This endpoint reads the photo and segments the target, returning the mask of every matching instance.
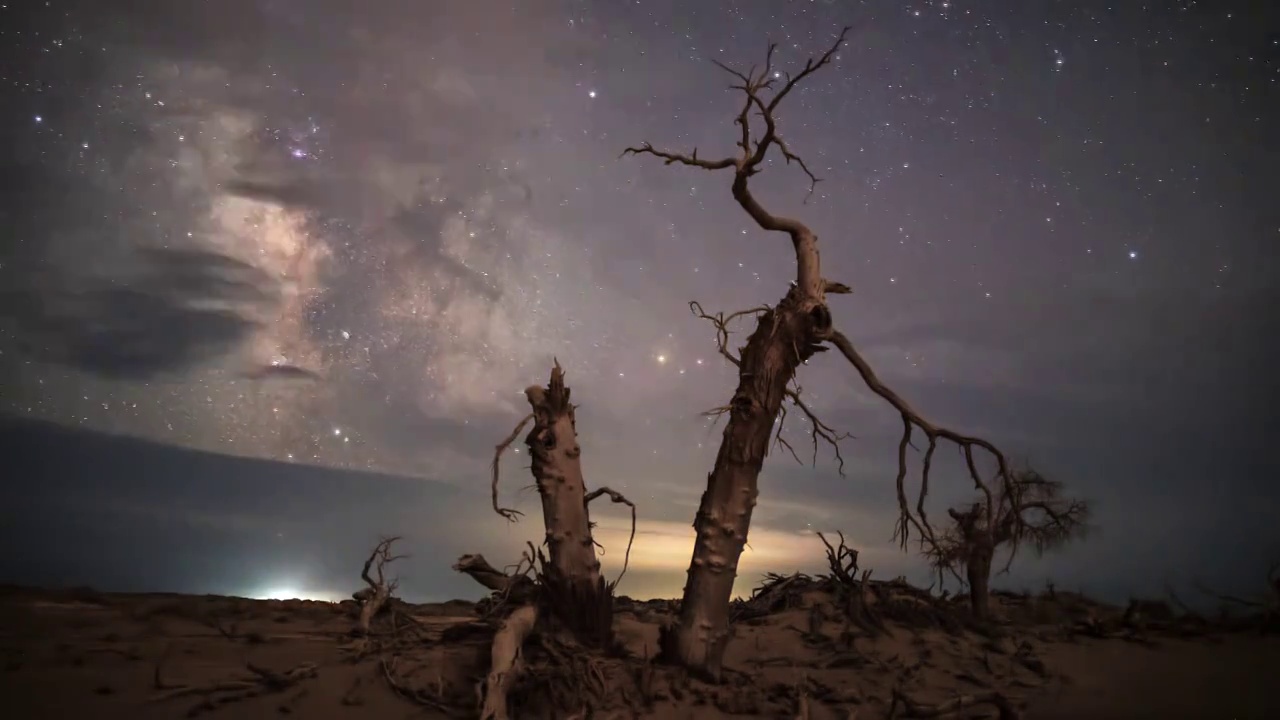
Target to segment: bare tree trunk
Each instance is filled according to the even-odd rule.
[[[777,307],[761,312],[755,329],[738,358],[727,348],[727,318],[703,316],[717,324],[719,352],[739,368],[739,384],[728,407],[729,416],[722,443],[693,524],[697,533],[678,623],[664,630],[661,640],[663,658],[717,681],[729,635],[729,604],[740,558],[758,495],[757,481],[784,398],[790,396],[800,405],[799,394],[788,389],[798,366],[818,350],[821,342],[832,339],[831,315],[824,301],[827,293],[850,293],[850,287],[822,278],[816,234],[802,221],[770,213],[749,189],[749,179],[760,171],[770,148],[776,148],[788,164],[795,163],[808,176],[810,193],[819,180],[778,134],[774,110],[800,81],[830,63],[848,33],[847,27],[821,57],[808,60],[801,70],[780,83],[772,67],[775,45],[770,46],[764,69],[742,72],[720,65],[742,83],[731,86],[745,93],[744,103],[734,123],[740,131],[737,155],[711,160],[699,158],[696,150],[687,154],[658,150],[648,143],[626,149],[623,154],[650,154],[666,162],[715,171],[733,169],[732,194],[739,206],[762,230],[787,234],[793,244],[796,266],[796,281]],[[753,116],[762,121],[753,135]]]
[[[972,614],[976,619],[984,621],[990,619],[990,604],[989,583],[994,553],[994,548],[979,546],[972,551],[967,561],[966,568]]]
[[[522,603],[508,614],[492,641],[490,671],[480,690],[482,720],[509,720],[508,697],[524,666],[522,646],[535,629],[568,631],[582,646],[604,648],[612,641],[612,609],[613,587],[602,579],[588,512],[588,502],[606,494],[613,501],[631,506],[634,538],[634,506],[620,494],[603,487],[587,495],[580,461],[581,449],[577,442],[574,410],[561,366],[555,362],[547,387],[531,386],[524,391],[533,411],[508,437],[496,446],[493,467],[493,510],[512,522],[522,513],[498,506],[498,459],[531,418],[535,424],[524,440],[531,454],[531,467],[542,503],[547,551],[547,557],[531,545],[526,558],[531,568],[542,562],[536,585],[521,572],[511,577],[493,567],[480,555],[463,555],[452,568],[467,574],[486,587],[501,594],[502,600]]]
[[[722,656],[731,632],[728,626],[731,594],[758,494],[758,480],[787,387],[800,363],[812,354],[813,323],[807,311],[823,301],[819,292],[817,303],[805,300],[796,288],[774,310],[760,314],[756,328],[742,351],[738,386],[730,404],[722,442],[694,521],[696,537],[678,624],[664,633],[661,649],[665,659],[715,679],[720,676]]]
[[[356,629],[358,635],[368,635],[374,618],[386,607],[397,587],[397,582],[393,579],[388,580],[385,575],[386,566],[403,557],[391,555],[391,547],[400,537],[388,537],[379,541],[364,564],[360,575],[368,586],[352,595],[353,599],[361,604]]]
[[[798,366],[815,352],[834,347],[852,364],[868,388],[892,405],[901,414],[903,431],[899,446],[896,486],[901,516],[894,534],[904,547],[913,529],[942,556],[924,509],[933,454],[940,440],[952,441],[963,450],[970,476],[992,508],[992,493],[975,466],[973,448],[984,448],[996,458],[1001,479],[1010,475],[1004,455],[988,441],[931,424],[879,379],[848,338],[834,328],[825,295],[852,293],[851,287],[822,277],[816,234],[801,220],[773,214],[760,203],[749,187],[749,178],[759,173],[771,148],[806,174],[811,194],[819,179],[779,135],[775,110],[800,81],[832,62],[850,28],[846,27],[821,57],[809,59],[794,75],[773,70],[775,44],[770,44],[763,68],[741,72],[713,60],[737,80],[731,87],[745,95],[734,124],[738,127],[737,151],[726,157],[702,158],[695,147],[689,154],[662,150],[647,142],[624,149],[623,155],[650,155],[665,162],[710,171],[733,170],[732,195],[741,208],[762,230],[787,234],[795,250],[796,280],[779,306],[763,312],[740,358],[727,349],[728,321],[753,311],[708,316],[693,302],[694,313],[716,325],[719,353],[739,368],[739,385],[728,408],[729,422],[694,523],[697,535],[678,623],[662,632],[662,656],[695,672],[718,680],[724,650],[729,639],[728,616],[733,584],[757,495],[757,481],[784,398],[789,398],[810,419],[815,446],[819,437],[837,448],[842,435],[832,432],[804,403],[797,388],[788,388]],[[910,510],[903,485],[907,472],[906,451],[917,428],[927,440],[916,511]],[[987,555],[980,572],[984,599],[991,557]]]
[[[532,457],[532,473],[536,481],[542,504],[550,568],[562,578],[594,583],[599,579],[600,564],[596,556],[589,522],[584,481],[580,459],[581,449],[577,442],[574,409],[569,401],[570,391],[564,384],[564,374],[557,361],[547,387],[531,386],[525,391],[533,410],[535,424],[525,440]]]
[[[612,590],[602,578],[591,530],[573,406],[569,401],[570,391],[564,384],[564,372],[556,362],[547,387],[531,386],[525,392],[533,410],[534,426],[525,439],[532,458],[531,468],[541,497],[549,559],[542,582],[542,604],[548,615],[561,623],[582,643],[590,647],[604,647],[612,640]]]

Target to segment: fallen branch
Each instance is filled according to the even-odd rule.
[[[511,689],[523,668],[523,644],[532,632],[538,620],[538,608],[534,605],[525,605],[512,612],[505,620],[494,637],[491,650],[490,671],[479,689],[481,699],[480,720],[510,720],[507,701]]]
[[[512,577],[495,568],[480,554],[467,554],[462,556],[451,566],[454,571],[466,574],[483,586],[494,592],[506,592],[513,581]]]
[[[936,718],[959,712],[965,709],[982,705],[993,705],[998,711],[1000,720],[1018,720],[1020,715],[1008,698],[998,691],[992,691],[967,695],[961,695],[938,704],[925,704],[914,701],[899,690],[894,688],[889,714],[890,720],[898,717],[909,718]],[[903,713],[900,717],[897,713],[900,707]]]
[[[317,677],[318,671],[316,663],[307,662],[284,672],[278,672],[246,662],[246,667],[251,674],[245,677],[199,685],[169,684],[161,679],[159,662],[155,668],[154,682],[157,688],[164,691],[150,697],[150,702],[163,702],[194,695],[204,696],[203,700],[187,713],[191,716],[230,703],[279,692],[292,688],[303,681]]]
[[[394,694],[421,706],[431,708],[447,715],[455,715],[455,709],[440,699],[419,688],[410,687],[400,680],[395,669],[398,660],[394,656],[389,659],[385,657],[380,659],[380,666],[384,678]]]

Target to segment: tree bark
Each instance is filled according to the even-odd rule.
[[[525,440],[532,458],[531,469],[541,498],[550,568],[561,577],[594,582],[599,578],[600,563],[596,557],[585,499],[585,487],[580,459],[581,449],[577,442],[574,410],[569,401],[570,391],[564,384],[564,374],[558,363],[554,366],[548,387],[531,386],[524,391],[533,409],[535,424]]]
[[[991,569],[995,548],[980,546],[972,550],[966,564],[966,568],[970,599],[971,611],[975,619],[985,621],[990,619],[989,584]]]
[[[513,686],[523,670],[523,644],[535,628],[538,618],[538,611],[535,605],[525,605],[516,609],[505,619],[494,638],[491,649],[491,664],[482,692],[481,720],[510,720],[511,716],[508,707],[508,697]]]
[[[661,650],[665,659],[716,681],[720,676],[724,650],[730,636],[729,609],[737,569],[758,495],[758,479],[787,387],[800,364],[813,354],[814,309],[819,306],[825,314],[821,291],[816,298],[806,296],[798,285],[771,311],[762,313],[740,357],[739,383],[729,407],[729,416],[722,442],[693,524],[696,538],[677,625],[664,631]]]
[[[758,494],[758,478],[787,389],[798,366],[817,351],[818,343],[832,338],[831,315],[825,303],[825,293],[850,293],[850,287],[823,279],[816,235],[802,221],[770,213],[749,189],[749,178],[759,173],[770,149],[775,148],[789,164],[796,163],[810,180],[810,193],[819,180],[778,135],[774,110],[799,82],[829,63],[845,40],[847,27],[820,58],[808,60],[799,72],[787,75],[785,82],[775,83],[781,74],[771,71],[775,46],[771,44],[763,71],[741,72],[719,65],[739,80],[745,99],[737,118],[739,155],[715,160],[699,159],[696,149],[689,155],[662,151],[648,143],[625,149],[624,154],[650,154],[666,162],[715,171],[733,169],[731,191],[736,202],[763,231],[785,233],[794,247],[797,277],[791,289],[776,307],[762,314],[740,357],[734,357],[725,345],[727,337],[723,316],[718,323],[720,352],[739,368],[739,383],[730,405],[722,443],[694,521],[696,537],[678,622],[663,631],[661,641],[663,658],[717,681],[729,635],[729,606],[737,568]],[[764,128],[753,134],[751,123],[754,116],[761,120]],[[767,89],[772,97],[761,97]]]
[[[525,390],[534,414],[534,426],[525,439],[532,458],[531,468],[542,502],[548,557],[548,563],[541,581],[544,608],[586,646],[603,647],[612,639],[612,592],[601,576],[590,524],[573,405],[569,402],[570,390],[564,383],[564,372],[556,362],[547,387],[531,386]]]

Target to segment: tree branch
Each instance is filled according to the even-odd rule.
[[[844,467],[845,462],[841,452],[840,441],[855,438],[851,434],[837,431],[820,419],[816,413],[801,399],[802,388],[798,387],[785,389],[785,396],[806,415],[812,426],[811,434],[813,449],[813,462],[815,466],[820,439],[824,441],[832,448],[838,464],[838,471],[841,477],[845,477]],[[795,457],[795,453],[781,437],[782,426],[785,421],[785,404],[778,429],[778,441],[786,446]]]
[[[492,566],[481,554],[467,554],[461,556],[452,566],[452,570],[468,575],[477,582],[489,590],[501,593],[506,592],[513,582],[513,578],[518,576],[509,575]]]
[[[776,146],[788,164],[797,163],[810,181],[806,202],[819,181],[800,156],[793,152],[778,132],[775,112],[782,101],[801,81],[828,64],[845,41],[850,28],[846,26],[823,55],[807,60],[802,70],[794,76],[788,75],[781,88],[775,90],[773,60],[776,44],[769,44],[764,69],[758,73],[754,67],[744,73],[716,61],[712,61],[740,82],[729,87],[744,93],[743,106],[734,122],[740,128],[739,156],[708,161],[698,157],[696,149],[688,154],[659,150],[647,142],[624,150],[620,157],[646,154],[659,158],[667,165],[678,164],[709,170],[734,169],[734,178],[731,187],[733,196],[743,210],[764,230],[787,233],[791,238],[797,259],[797,282],[805,296],[818,303],[827,284],[820,276],[815,233],[799,220],[772,214],[755,198],[748,185],[749,178],[758,172],[771,147]],[[763,132],[754,140],[751,125],[751,112],[754,107],[765,125]],[[762,94],[770,90],[773,94],[766,100]]]
[[[998,478],[1005,483],[1009,478],[1008,463],[1003,453],[990,442],[981,438],[967,436],[929,422],[894,391],[882,382],[868,363],[857,351],[847,337],[833,328],[828,339],[855,368],[868,388],[886,401],[900,413],[903,423],[903,432],[899,445],[896,485],[900,511],[900,516],[894,535],[905,549],[912,527],[919,534],[922,550],[927,543],[936,552],[941,552],[936,536],[924,511],[933,454],[939,440],[948,440],[959,446],[963,452],[970,477],[984,496],[988,523],[994,519],[994,503],[991,489],[978,472],[973,454],[973,447],[983,448],[995,458],[998,468]],[[907,470],[906,451],[916,427],[925,434],[928,444],[923,465],[920,490],[914,514],[909,507],[904,490],[904,483]]]
[[[402,555],[390,555],[390,549],[393,543],[400,539],[400,535],[382,538],[375,547],[362,567],[361,577],[373,590],[377,591],[386,588],[388,592],[394,591],[395,582],[388,584],[385,579],[384,572],[385,565],[408,556]],[[377,574],[376,582],[370,575],[371,569]]]
[[[656,149],[648,142],[643,142],[640,146],[626,148],[620,155],[620,158],[630,155],[649,154],[662,159],[665,165],[678,164],[709,170],[718,170],[736,167],[738,161],[732,157],[714,161],[708,161],[697,157],[697,151],[695,147],[690,154],[673,153]]]
[[[607,495],[612,503],[625,505],[630,509],[631,521],[631,530],[624,558],[624,564],[617,578],[610,583],[610,587],[616,587],[625,574],[629,565],[629,557],[635,537],[637,525],[637,509],[635,504],[620,493],[607,487],[601,487],[585,495],[584,503],[588,505],[597,498]]]
[[[700,319],[706,320],[712,323],[716,329],[716,339],[718,352],[736,367],[740,367],[742,361],[728,349],[728,343],[730,332],[728,325],[738,318],[771,312],[772,308],[765,306],[760,306],[746,310],[735,311],[726,316],[722,311],[712,315],[706,313],[700,303],[696,301],[690,301],[689,306],[693,314]]]
[[[499,494],[498,488],[500,473],[499,461],[503,452],[512,445],[527,424],[535,418],[532,413],[522,419],[509,436],[495,446],[494,458],[491,465],[492,475],[491,488],[492,506],[494,511],[510,522],[516,522],[523,513],[514,509],[500,507],[498,500]]]

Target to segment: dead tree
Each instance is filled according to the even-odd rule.
[[[1198,591],[1216,599],[1221,603],[1221,605],[1225,617],[1231,607],[1245,608],[1251,617],[1244,622],[1255,620],[1263,632],[1280,632],[1280,562],[1272,562],[1266,576],[1266,593],[1255,598],[1218,593],[1198,582],[1195,586]]]
[[[774,150],[807,175],[810,194],[819,180],[779,132],[776,111],[798,84],[831,62],[850,29],[846,27],[822,56],[810,60],[794,75],[773,70],[775,44],[769,46],[764,67],[743,72],[715,63],[738,81],[729,86],[742,94],[741,108],[734,121],[738,128],[737,151],[726,157],[705,160],[694,150],[686,154],[657,149],[648,143],[625,149],[623,155],[651,155],[665,162],[712,171],[732,171],[731,194],[739,206],[763,230],[787,235],[796,257],[796,279],[778,304],[729,314],[707,314],[698,303],[690,303],[694,314],[715,324],[720,354],[738,369],[738,386],[727,406],[716,412],[728,415],[722,442],[694,521],[696,538],[678,620],[662,637],[662,657],[713,679],[718,678],[729,633],[730,597],[758,493],[757,480],[772,439],[790,449],[773,427],[787,399],[809,418],[815,450],[820,439],[833,447],[843,469],[838,443],[846,437],[823,423],[804,402],[798,386],[793,385],[797,368],[832,345],[851,363],[869,388],[899,411],[905,428],[900,445],[897,484],[901,517],[895,535],[905,548],[910,529],[920,532],[922,545],[934,541],[923,505],[928,483],[928,466],[939,439],[958,443],[968,459],[974,483],[986,487],[973,464],[973,447],[982,447],[994,455],[1001,474],[1007,472],[1004,457],[991,443],[932,425],[879,379],[848,338],[834,327],[826,296],[852,293],[848,285],[823,278],[816,233],[802,221],[772,213],[758,200],[748,184],[763,168],[767,155]],[[912,512],[905,497],[906,450],[916,429],[928,439],[918,511]],[[728,348],[729,324],[735,318],[755,316],[755,328],[738,354]]]
[[[969,593],[971,610],[977,620],[990,619],[989,584],[994,556],[1003,547],[1010,551],[1004,570],[1009,569],[1021,544],[1028,543],[1037,554],[1056,548],[1085,533],[1090,510],[1088,503],[1083,500],[1065,497],[1061,483],[1047,479],[1033,469],[1024,469],[998,480],[993,502],[982,496],[966,510],[948,509],[951,523],[925,552],[938,573],[964,571]]]
[[[396,579],[387,579],[384,572],[387,565],[406,556],[391,554],[391,547],[399,536],[384,538],[377,544],[364,564],[360,576],[368,586],[351,595],[359,604],[360,609],[357,623],[356,632],[361,635],[368,635],[374,617],[387,605],[398,585]]]
[[[464,555],[454,566],[497,594],[506,614],[493,640],[490,671],[483,685],[481,716],[484,720],[504,720],[509,716],[507,701],[515,680],[524,670],[523,644],[536,628],[568,637],[572,642],[590,649],[603,649],[612,643],[612,604],[614,588],[625,572],[630,550],[630,541],[618,579],[608,583],[602,578],[588,508],[590,501],[607,496],[611,501],[631,508],[632,541],[635,533],[635,506],[621,494],[607,487],[586,492],[576,433],[575,406],[570,403],[570,390],[564,383],[564,372],[556,361],[547,387],[529,386],[525,392],[532,411],[494,451],[492,497],[494,511],[513,523],[522,513],[498,505],[499,459],[531,419],[534,426],[525,438],[543,511],[546,554],[531,545],[521,564],[510,574],[498,571],[478,555]]]

